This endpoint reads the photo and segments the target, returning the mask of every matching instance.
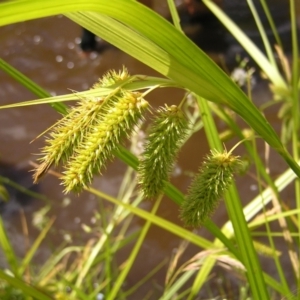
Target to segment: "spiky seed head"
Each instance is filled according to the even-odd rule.
[[[39,160],[40,164],[34,171],[33,179],[35,184],[44,175],[53,164],[57,165],[61,162],[65,163],[73,153],[75,153],[79,143],[81,143],[94,124],[100,122],[99,118],[103,115],[98,112],[103,111],[107,111],[114,99],[112,96],[105,101],[101,98],[96,102],[94,98],[82,97],[77,105],[68,109],[68,114],[60,121],[55,125],[46,140],[46,146],[41,151],[42,156]],[[126,79],[130,77],[126,68],[123,68],[123,70],[119,72],[114,71],[110,71],[91,88],[106,87]]]
[[[159,108],[156,116],[153,121],[148,137],[146,140],[145,150],[142,158],[140,161],[138,172],[138,180],[144,197],[149,198],[157,197],[163,190],[173,169],[177,154],[187,133],[188,128],[189,126],[188,121],[181,109],[177,105],[167,106]]]
[[[118,82],[123,81],[130,77],[130,76],[127,69],[124,66],[123,69],[121,71],[117,72],[114,70],[109,70],[98,82],[93,85],[93,88],[106,87],[108,87]]]
[[[91,183],[95,173],[101,173],[108,160],[111,160],[121,141],[125,136],[129,136],[145,111],[149,106],[148,102],[142,98],[140,93],[136,93],[123,91],[121,96],[114,97],[110,105],[105,108],[101,115],[100,121],[92,127],[90,131],[86,136],[84,141],[80,144],[75,153],[68,162],[66,169],[62,178],[65,188],[65,192],[73,191],[78,192]]]
[[[35,184],[51,166],[53,164],[58,165],[60,161],[66,162],[77,146],[84,138],[86,133],[89,129],[89,125],[97,119],[99,110],[101,109],[101,101],[96,102],[94,101],[85,99],[79,102],[77,106],[72,107],[68,110],[68,114],[60,121],[56,125],[46,140],[46,146],[43,147],[41,151],[42,156],[39,160],[40,164],[36,169],[33,176],[34,182]]]
[[[186,226],[197,227],[201,226],[214,211],[218,205],[225,191],[228,189],[232,182],[234,173],[238,171],[242,165],[242,163],[238,156],[234,156],[229,152],[225,151],[221,153],[216,150],[211,150],[211,152],[204,161],[197,175],[196,175],[189,188],[187,196],[181,206],[180,215]]]

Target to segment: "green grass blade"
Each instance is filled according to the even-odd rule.
[[[269,62],[265,56],[261,51],[232,20],[230,20],[227,16],[213,1],[209,0],[203,0],[204,3],[230,32],[237,40],[265,73],[273,84],[279,88],[287,90],[287,85],[276,67]]]
[[[8,192],[4,185],[0,184],[0,201],[7,202],[9,201],[10,197]]]
[[[167,0],[167,1],[171,15],[173,23],[175,27],[178,30],[182,32],[183,32],[181,28],[180,21],[180,19],[176,8],[175,1],[173,0]]]
[[[174,299],[175,296],[176,298],[176,294],[181,287],[195,274],[196,270],[191,270],[184,272],[180,278],[174,283],[160,299],[161,300],[165,300]]]
[[[256,197],[246,206],[243,209],[246,220],[249,221],[258,213],[262,210],[262,202],[266,205],[271,201],[274,196],[271,188],[267,187],[261,194]],[[296,179],[295,173],[290,169],[288,169],[283,173],[276,179],[274,183],[278,190],[280,192],[285,189],[288,185]],[[231,221],[228,221],[223,227],[223,229],[226,229],[227,236],[230,238],[230,237],[233,233],[233,229]],[[300,160],[299,163],[300,165]]]
[[[110,250],[109,255],[111,256],[113,255],[120,250],[137,239],[140,234],[141,229],[138,230],[128,235],[121,240],[113,243],[113,244]],[[101,253],[94,262],[95,265],[98,264],[103,261],[106,257],[107,253]]]
[[[130,289],[123,293],[123,297],[127,297],[133,293],[141,286],[145,283],[160,270],[166,265],[167,261],[166,259],[160,263],[153,268],[146,276],[139,281],[132,287]]]
[[[300,4],[295,2],[297,1],[290,0],[290,12],[292,35],[292,53],[293,57],[292,66],[292,109],[293,129],[292,136],[293,156],[295,160],[299,160],[299,129],[300,125],[299,116],[299,90],[298,86],[299,76],[299,59],[298,36],[298,31],[299,29],[297,25],[298,23],[296,11],[296,6]],[[300,182],[298,178],[295,182],[295,186],[296,204],[297,208],[300,208]],[[299,259],[300,251],[298,248],[298,260],[294,267],[295,271],[295,275],[297,279],[297,284],[298,290],[300,287],[300,276]],[[297,242],[299,246],[300,240],[300,212],[297,217],[298,225],[298,230],[299,236]],[[299,298],[300,297],[300,293],[298,293]]]
[[[18,191],[35,199],[38,199],[48,204],[49,204],[51,200],[44,195],[39,193],[34,192],[15,182],[8,178],[4,177],[0,175],[0,185],[2,183],[13,188]]]
[[[53,300],[53,298],[40,291],[34,287],[31,286],[27,284],[23,281],[19,279],[8,275],[4,272],[1,269],[0,271],[0,277],[3,281],[4,280],[10,285],[21,290],[26,296],[31,296],[35,298],[33,299],[46,300]]]
[[[216,262],[216,261],[215,257],[207,257],[204,264],[201,267],[195,279],[191,288],[191,290],[187,300],[191,300],[195,298],[201,288],[207,280],[207,277],[208,279],[210,273]]]
[[[32,100],[5,105],[0,106],[0,109],[4,109],[36,105],[45,104],[50,104],[57,111],[63,114],[67,112],[66,107],[62,102],[78,100],[83,97],[97,97],[97,98],[106,96],[112,92],[116,88],[121,84],[114,86],[110,88],[101,88],[91,89],[86,91],[80,92],[74,92],[74,93],[57,96],[52,96],[40,87],[39,88],[40,92],[36,95],[40,97],[46,96],[46,98],[36,100]],[[134,77],[141,78],[134,81],[135,82],[130,82],[124,85],[125,89],[132,91],[147,89],[156,85],[160,87],[179,87],[175,83],[170,80],[162,78],[146,76],[142,75],[137,75]],[[32,85],[27,83],[25,87],[35,94],[36,86],[32,81]],[[22,76],[28,80],[30,80],[24,75],[20,73],[14,77],[18,82],[22,83]],[[12,67],[8,65],[7,69]],[[0,69],[1,67],[1,61],[0,63]]]
[[[267,55],[270,63],[278,73],[278,70],[275,58],[269,41],[265,30],[258,14],[254,4],[252,0],[247,0],[251,11],[255,21],[261,38],[262,38]]]
[[[267,3],[266,0],[260,0],[260,2],[264,10],[265,14],[267,18],[271,28],[277,44],[278,44],[280,48],[284,50],[281,40],[279,36],[278,31],[276,28],[274,21],[270,13],[270,11]]]
[[[143,54],[137,53],[136,47],[140,51],[144,46],[147,50],[147,54],[152,58],[161,56],[161,60],[165,61],[163,52],[160,50],[156,53],[157,49],[152,50],[155,51],[150,55],[151,51],[151,42],[149,45],[144,43],[149,41],[142,40],[139,47],[138,41],[138,37],[135,41],[135,48],[127,48],[127,46],[124,47],[123,43],[127,39],[120,40],[118,35],[115,37],[115,31],[109,31],[107,32],[109,25],[111,22],[110,18],[103,16],[99,16],[98,14],[88,13],[87,15],[82,13],[76,14],[68,14],[68,16],[80,23],[80,24],[101,36],[103,36],[111,43],[116,45],[123,50],[133,56],[143,61],[145,58]],[[265,120],[262,124],[260,121],[261,113],[254,110],[245,106],[251,103],[248,99],[245,104],[243,101],[239,101],[235,104],[239,105],[239,109],[236,111],[240,114],[248,115],[253,121],[252,126],[255,130],[258,130],[253,125],[260,123],[259,128],[261,129],[265,127],[266,124],[268,128],[269,126]],[[280,152],[280,153],[286,160],[296,173],[299,175],[299,167],[283,147],[278,139],[277,135],[273,132],[269,131],[262,135],[265,140],[269,134],[274,138],[273,141],[277,140],[277,146],[273,145],[275,147],[280,147],[276,149]],[[128,43],[132,46],[130,40],[134,33],[129,31],[129,39]],[[155,69],[163,74],[164,68]],[[153,64],[152,59],[150,66],[155,68],[157,64]],[[92,25],[96,19],[97,26]],[[129,29],[125,27],[121,29],[125,31]],[[116,31],[119,25],[117,21],[116,26]],[[199,96],[200,95],[201,91],[198,91]],[[200,84],[200,80],[196,83]],[[188,84],[186,81],[184,84]],[[242,97],[245,97],[244,93]],[[189,76],[186,78],[190,78]]]
[[[31,246],[25,257],[21,263],[19,267],[19,275],[22,276],[25,270],[29,265],[33,257],[41,243],[46,236],[52,225],[53,225],[54,219],[51,219],[48,223],[43,229],[40,233],[39,235]]]
[[[242,262],[247,270],[246,274],[248,278],[252,293],[254,299],[269,299],[269,297],[264,280],[263,273],[257,257],[250,233],[243,213],[241,202],[234,184],[232,184],[229,188],[225,195],[225,202],[227,211],[233,226],[236,240],[238,244],[242,260]],[[210,139],[210,148],[213,149],[222,150],[220,140],[218,140],[218,133],[212,116],[209,107],[204,99],[198,97],[198,104],[202,117],[205,131],[207,136],[212,135],[216,136],[214,140]]]
[[[144,240],[148,232],[151,225],[151,221],[149,219],[144,226],[140,234],[138,239],[135,244],[134,248],[132,250],[124,268],[116,280],[111,291],[110,292],[107,296],[107,300],[112,300],[116,299],[118,292],[123,284],[124,284],[125,279],[129,272],[136,258]],[[160,204],[162,196],[155,202],[155,203],[151,211],[151,215],[155,215]]]
[[[99,1],[93,0],[88,1],[78,0],[65,0],[63,4],[57,0],[43,0],[43,7],[33,0],[16,0],[0,4],[0,25],[5,25],[11,23],[73,11],[87,10],[100,12],[123,23],[137,33],[139,37],[135,34],[134,39],[123,37],[121,31],[117,38],[114,34],[109,42],[118,41],[118,48],[122,49],[122,39],[127,46],[131,42],[132,56],[138,58],[138,54],[145,54],[148,50],[142,42],[150,41],[152,50],[156,47],[155,52],[160,55],[160,59],[155,61],[155,56],[150,63],[145,59],[140,60],[149,65],[174,81],[201,96],[212,101],[225,104],[236,112],[283,157],[300,178],[300,168],[283,146],[274,130],[260,112],[239,88],[212,60],[184,35],[177,30],[163,18],[138,2],[121,0],[110,1],[106,0]],[[273,78],[277,85],[286,90],[286,86],[279,74],[275,72]],[[274,67],[270,70],[268,61],[262,57],[268,66],[263,69],[270,73],[274,72]],[[161,60],[162,56],[166,59]],[[156,28],[160,28],[159,32]]]
[[[220,77],[218,83],[214,78],[208,86],[207,80],[203,81],[208,74],[204,74],[202,69],[200,73],[195,73],[195,62],[187,68],[183,64],[182,60],[178,65],[178,61],[172,60],[172,56],[168,55],[161,49],[156,47],[148,40],[146,40],[136,33],[135,34],[123,25],[122,31],[120,25],[116,22],[114,30],[108,30],[112,19],[95,13],[79,13],[80,17],[76,14],[66,14],[73,17],[72,19],[91,30],[129,54],[142,61],[163,74],[170,77],[181,85],[185,86],[200,95],[207,94],[206,98],[216,102],[221,102],[229,106],[244,117],[248,115],[249,119],[253,119],[252,127],[258,122],[260,122],[260,128],[266,128],[266,120],[263,125],[260,121],[262,115],[254,107],[249,100],[245,101],[246,96],[239,89],[219,68],[214,74]],[[211,68],[210,59],[201,52],[201,58],[199,54],[198,60],[207,63],[207,69]],[[220,92],[219,96],[211,94],[227,85],[227,91]],[[194,44],[187,45],[186,52],[194,50]],[[122,41],[117,33],[117,30],[121,30]],[[96,28],[91,25],[92,21],[97,23]],[[228,94],[228,100],[223,98],[226,93]],[[132,47],[132,40],[134,37],[134,47]],[[178,38],[178,43],[182,43],[181,39]],[[235,101],[235,95],[239,100]],[[268,132],[275,137],[274,133]],[[123,32],[129,31],[127,35]],[[237,91],[239,91],[239,96],[237,96]],[[191,81],[189,78],[195,78]],[[221,79],[220,74],[223,74]],[[279,143],[277,146],[280,148]],[[174,54],[177,56],[177,52]],[[215,69],[217,67],[213,65]],[[211,84],[214,84],[213,88]],[[84,16],[88,19],[87,21]],[[146,54],[144,53],[146,49]],[[224,81],[226,77],[226,82]]]
[[[12,272],[17,276],[18,274],[18,261],[13,248],[7,235],[6,229],[5,229],[2,217],[0,217],[0,244],[8,264]]]
[[[17,70],[0,58],[0,68],[8,74],[22,85],[28,89],[37,96],[41,98],[44,98],[51,97],[51,95],[27,77]],[[55,103],[51,102],[51,106],[56,110],[61,113],[65,114],[66,110],[65,106],[61,103]]]
[[[75,246],[71,246],[66,248],[65,248],[58,252],[57,251],[52,255],[51,255],[41,269],[37,277],[37,281],[40,286],[42,286],[47,285],[48,281],[48,276],[62,259],[67,255],[73,252],[76,253],[80,253],[81,250],[82,252],[82,247]]]
[[[257,227],[261,226],[267,222],[270,222],[278,220],[280,218],[284,218],[295,215],[300,213],[300,209],[292,209],[285,212],[277,213],[271,216],[267,216],[263,219],[261,219],[253,221],[249,224],[249,228],[253,229]]]
[[[157,216],[153,215],[148,212],[138,208],[122,202],[102,192],[92,188],[87,189],[92,193],[113,203],[123,207],[127,209],[131,212],[140,217],[146,220],[151,220],[152,223],[180,237],[185,239],[198,246],[206,249],[214,247],[212,243],[206,239],[203,238],[179,226],[161,218]]]

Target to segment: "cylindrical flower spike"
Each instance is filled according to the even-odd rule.
[[[94,124],[100,122],[101,115],[99,112],[109,106],[114,97],[117,97],[120,92],[119,90],[114,96],[104,100],[105,99],[96,100],[93,98],[83,98],[77,106],[70,108],[68,113],[54,128],[46,142],[46,146],[42,150],[43,157],[39,159],[40,165],[35,170],[33,177],[35,184],[48,170],[52,164],[57,165],[60,161],[65,162],[67,161],[77,147],[79,143],[81,143]],[[100,81],[93,86],[93,89],[101,87],[107,87],[130,77],[125,67],[123,70],[118,73],[114,71],[110,71],[99,80]]]
[[[170,106],[166,106],[160,108],[152,126],[147,140],[144,153],[139,165],[139,183],[141,186],[141,190],[146,198],[153,198],[158,196],[163,190],[175,163],[176,157],[189,128],[189,123],[181,109],[174,105]]]
[[[93,85],[93,88],[106,87],[108,87],[117,83],[125,80],[129,78],[130,76],[127,69],[124,66],[122,70],[123,71],[116,72],[115,70],[111,70],[106,73],[100,80]]]
[[[141,119],[144,112],[149,106],[148,102],[141,97],[141,94],[137,93],[123,91],[119,96],[113,98],[113,100],[101,113],[100,121],[91,128],[90,133],[86,136],[84,141],[76,150],[76,154],[72,156],[67,165],[62,180],[65,187],[65,192],[74,191],[79,192],[85,187],[92,182],[93,175],[97,172],[101,173],[101,171],[105,166],[107,161],[113,158],[115,149],[117,150],[122,138],[130,134],[139,120]]]
[[[68,115],[58,123],[58,124],[50,134],[50,138],[46,139],[46,146],[41,150],[43,157],[38,160],[42,163],[36,168],[33,178],[35,184],[40,179],[45,172],[50,168],[52,164],[57,165],[60,161],[65,162],[69,158],[73,151],[83,139],[89,129],[89,125],[97,119],[98,113],[101,108],[102,103],[100,101],[82,100],[79,105],[70,109]]]
[[[197,227],[201,226],[217,207],[221,198],[232,182],[234,173],[238,171],[242,165],[242,161],[237,156],[233,156],[230,152],[225,151],[221,153],[216,150],[211,150],[211,154],[208,155],[203,163],[198,175],[196,175],[190,186],[188,193],[185,200],[181,206],[181,218],[186,226]]]

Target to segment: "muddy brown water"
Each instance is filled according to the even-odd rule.
[[[80,27],[61,15],[53,17],[16,24],[0,28],[0,56],[9,63],[53,95],[69,93],[69,89],[80,91],[87,89],[108,70],[113,69],[119,70],[124,64],[131,74],[142,74],[159,76],[156,72],[124,53],[112,47],[100,54],[92,53],[86,57],[79,55],[78,45],[81,32]],[[53,109],[46,105],[0,110],[0,174],[11,178],[27,187],[32,187],[28,162],[36,159],[35,153],[43,146],[43,137],[32,143],[28,143],[60,117]],[[81,229],[82,224],[92,225],[94,212],[99,210],[99,200],[94,196],[84,192],[80,197],[69,195],[70,205],[64,208],[60,205],[66,196],[62,194],[62,190],[57,179],[48,175],[35,189],[49,198],[53,204],[51,215],[57,216],[53,227],[58,233],[70,232],[75,244],[85,239],[86,234]],[[177,237],[155,226],[152,226],[135,264],[126,281],[127,288],[131,286],[145,275],[160,262],[169,257],[178,246],[180,241]],[[18,254],[23,255],[26,247],[20,220],[20,209],[24,209],[29,224],[30,233],[29,238],[31,243],[38,233],[29,223],[33,213],[42,206],[41,201],[26,198],[22,193],[9,189],[12,197],[11,204],[2,208],[2,214],[12,241]],[[198,132],[185,144],[178,161],[178,169],[192,172],[196,171],[203,157],[209,151],[204,132]],[[0,71],[0,105],[35,99],[37,98],[2,71]],[[115,196],[125,170],[125,165],[117,160],[110,164],[104,176],[96,178],[93,186]],[[154,107],[166,103],[178,103],[183,95],[182,91],[174,89],[165,89],[150,95],[148,99]],[[236,179],[244,204],[257,194],[257,186],[248,176]],[[178,218],[178,206],[165,197],[160,207],[159,215],[173,222],[181,224]],[[163,269],[148,283],[140,288],[130,299],[141,299],[149,290],[154,289],[155,282],[163,286],[166,269]],[[51,240],[46,242],[38,253],[37,261],[43,261],[61,241],[60,235],[51,235]],[[260,82],[253,91],[255,101],[262,103],[270,99],[271,95],[265,82]],[[172,179],[173,183],[184,192],[190,182],[190,177],[183,172]],[[227,214],[222,203],[212,219],[220,226],[227,220]],[[279,126],[276,118],[277,108],[268,110],[268,117],[275,127]],[[166,5],[154,0],[154,8],[162,14],[166,14]],[[280,160],[271,166],[274,173],[279,174],[285,165]],[[117,256],[119,262],[124,261],[130,252],[130,246]],[[186,260],[200,250],[194,247],[189,247],[185,256]],[[204,228],[197,231],[202,237],[212,237]],[[137,229],[143,225],[143,221],[136,218],[133,228]],[[268,260],[263,260],[264,267],[272,273],[273,265],[268,264]],[[205,289],[202,293],[202,297],[208,297],[210,293]],[[150,210],[152,203],[147,202],[142,205]],[[286,194],[289,199],[293,198],[293,191]],[[218,126],[222,128],[223,124],[219,121]],[[6,264],[2,256],[0,262]],[[157,294],[150,298],[157,299]],[[216,269],[215,274],[222,271]],[[279,158],[274,155],[274,160]]]

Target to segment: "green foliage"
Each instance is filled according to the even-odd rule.
[[[267,58],[237,26],[210,0],[202,0],[251,54],[272,84],[275,100],[279,99],[285,103],[281,112],[287,127],[283,131],[284,143],[278,138],[277,134],[261,112],[239,87],[181,32],[179,20],[173,5],[169,3],[176,28],[158,15],[135,1],[126,0],[75,1],[44,0],[42,6],[34,0],[16,0],[0,4],[0,25],[62,13],[144,63],[168,78],[156,78],[138,75],[130,78],[125,69],[120,73],[110,72],[89,91],[5,106],[1,108],[80,99],[78,105],[68,110],[68,114],[56,124],[42,151],[44,155],[35,175],[35,181],[54,164],[63,163],[65,168],[63,179],[65,191],[86,189],[96,173],[101,173],[107,161],[116,155],[137,170],[138,159],[120,145],[122,139],[129,136],[150,105],[144,99],[145,94],[158,87],[176,86],[194,94],[204,126],[211,151],[191,186],[185,201],[183,195],[168,182],[173,163],[186,135],[188,121],[178,107],[173,106],[161,108],[149,136],[144,157],[141,161],[139,178],[144,196],[155,197],[163,191],[178,204],[182,202],[181,216],[188,226],[205,226],[216,239],[212,242],[155,215],[159,200],[150,213],[137,207],[142,199],[140,194],[132,203],[122,194],[119,200],[89,188],[90,192],[115,204],[115,210],[109,222],[104,221],[100,230],[85,227],[88,232],[96,232],[96,239],[83,247],[67,248],[57,253],[29,285],[22,277],[30,263],[33,255],[48,229],[44,231],[20,265],[1,222],[0,241],[8,262],[11,273],[0,272],[0,277],[4,282],[15,287],[27,295],[35,295],[39,288],[54,297],[64,299],[95,299],[98,292],[105,291],[108,299],[127,297],[132,290],[123,292],[122,286],[151,224],[159,226],[202,248],[192,261],[175,270],[180,255],[175,255],[172,261],[172,277],[161,299],[192,299],[196,297],[217,262],[225,262],[233,270],[238,267],[247,278],[253,299],[270,299],[267,287],[277,292],[283,297],[294,297],[279,258],[269,221],[278,220],[288,249],[297,249],[299,232],[300,182],[295,183],[297,209],[292,211],[278,193],[300,175],[299,160],[299,110],[298,87],[299,73],[295,10],[295,3],[291,0],[291,16],[293,44],[292,76],[282,77],[252,2],[248,1],[254,15],[267,50]],[[282,156],[291,168],[275,180],[266,170],[269,166],[261,161],[255,139],[244,143],[249,156],[255,164],[259,194],[246,207],[242,207],[241,198],[233,181],[233,174],[240,169],[240,159],[222,150],[222,145],[212,114],[214,110],[228,127],[231,136],[244,138],[239,124],[231,116],[236,113],[276,152]],[[147,221],[122,272],[115,272],[109,260],[122,245],[116,237],[116,244],[111,243],[110,236],[117,225],[134,214]],[[269,238],[265,253],[271,257],[278,274],[278,279],[263,271],[257,256],[258,244],[253,242],[254,237],[253,228],[248,222],[261,211],[260,217],[267,230],[262,233]],[[216,207],[223,193],[229,220],[220,230],[208,217]],[[50,96],[0,60],[0,67],[42,98]],[[299,254],[291,250],[289,254],[296,281],[299,282]],[[61,263],[61,259],[71,252],[79,253],[75,264]],[[273,219],[269,219],[266,205],[273,201],[274,206]],[[135,187],[135,179],[133,175],[127,183],[132,197]],[[290,136],[292,143],[292,155],[287,151]],[[95,277],[101,284],[96,290],[93,285]],[[56,109],[65,112],[64,105],[58,105]],[[65,290],[66,283],[72,288],[70,293]],[[137,237],[128,235],[128,242]],[[209,105],[208,100],[219,106]],[[98,265],[104,266],[99,273]],[[277,31],[273,23],[272,30]],[[248,78],[249,86],[252,78]]]
[[[67,13],[74,11],[96,11],[91,16],[88,12],[85,19],[81,14],[68,14],[71,18],[88,29],[91,28],[90,18],[99,26],[92,28],[92,32],[100,36],[159,72],[177,82],[178,84],[211,101],[228,106],[237,113],[272,147],[283,157],[291,168],[300,176],[300,168],[279,139],[275,131],[260,112],[248,98],[216,64],[191,41],[168,22],[149,9],[134,1],[123,0],[91,2],[86,1],[80,2],[75,6],[72,0],[65,0],[63,6],[60,1],[45,0],[42,7],[34,1],[26,1],[16,0],[1,4],[0,19],[0,25],[5,25],[15,22],[62,13]],[[260,58],[264,57],[265,67],[268,73],[274,72],[275,76],[271,77],[281,90],[289,92],[286,84],[274,66],[269,64],[261,52]],[[162,36],[156,34],[159,27]],[[24,10],[31,13],[23,14]]]
[[[169,178],[170,173],[172,172],[176,157],[177,154],[187,134],[188,126],[188,120],[180,108],[175,105],[167,106],[159,108],[156,116],[151,127],[146,141],[145,150],[138,169],[139,177],[139,181],[143,195],[147,198],[155,198],[162,192]]]
[[[0,184],[0,199],[1,201],[5,201],[5,202],[9,201],[9,194],[7,190],[4,185]]]

